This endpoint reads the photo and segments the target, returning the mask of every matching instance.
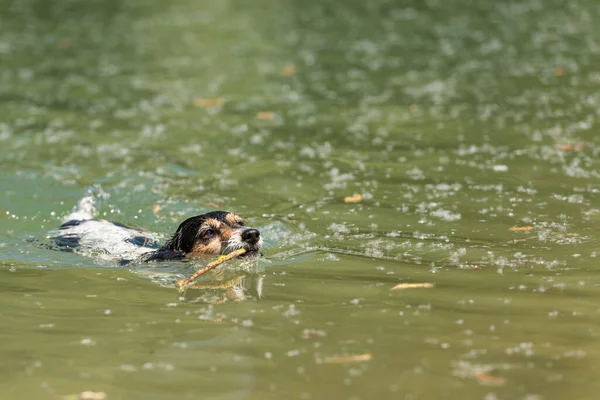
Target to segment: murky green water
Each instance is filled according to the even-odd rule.
[[[104,392],[107,399],[536,399],[594,399],[598,392],[600,297],[596,231],[600,217],[597,119],[600,101],[600,11],[594,1],[312,1],[236,1],[0,0],[0,358],[0,399],[65,399],[85,391]],[[37,245],[93,184],[110,194],[100,210],[107,218],[169,235],[185,217],[219,208],[235,211],[260,228],[269,243],[263,259],[248,269],[234,263],[180,296],[169,279],[186,272],[180,264],[130,270],[80,256],[43,249]],[[432,283],[435,287],[391,290],[398,283]],[[344,203],[344,197],[362,193],[361,203]]]

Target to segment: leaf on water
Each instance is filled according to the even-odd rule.
[[[158,215],[159,211],[160,213],[161,207],[161,206],[157,204],[154,204],[153,209],[153,211],[154,215]]]
[[[372,360],[372,354],[368,353],[363,354],[349,355],[350,356],[327,357],[320,362],[327,363],[335,363],[340,364],[356,362],[364,362]]]
[[[63,400],[103,400],[107,398],[107,396],[105,392],[84,391],[78,394],[73,394],[67,395],[62,397]]]
[[[275,115],[273,112],[269,112],[263,111],[264,112],[259,112],[256,114],[256,118],[260,120],[264,120],[269,121],[273,119]]]
[[[534,227],[532,226],[524,226],[520,227],[512,227],[508,229],[511,231],[530,231],[534,229]]]
[[[296,67],[292,64],[288,64],[284,66],[283,66],[280,71],[281,75],[286,76],[291,76],[295,74],[296,72]]]
[[[476,379],[480,384],[488,386],[498,386],[502,385],[506,383],[506,379],[502,377],[500,377],[492,376],[480,371],[478,371],[474,375]]]
[[[193,100],[193,104],[198,107],[209,108],[222,106],[224,104],[225,100],[224,98],[196,98]]]
[[[574,144],[560,144],[559,146],[559,150],[564,152],[569,151],[582,151],[584,147],[584,144],[582,143],[578,143]]]
[[[401,283],[393,287],[391,290],[400,290],[416,288],[432,288],[435,286],[431,283],[427,282],[422,282],[424,283]]]
[[[312,329],[307,328],[303,330],[302,337],[304,339],[314,339],[327,336],[326,332],[322,330]]]
[[[554,75],[559,77],[564,75],[566,71],[565,67],[559,66],[554,68]]]
[[[206,206],[211,207],[219,209],[220,207],[217,203],[209,202],[203,204]]]
[[[66,49],[70,47],[72,42],[70,37],[63,37],[58,40],[57,47],[60,49]]]
[[[347,196],[344,198],[344,202],[347,203],[357,203],[361,201],[362,201],[362,195],[360,194],[356,194],[356,193],[351,196]]]

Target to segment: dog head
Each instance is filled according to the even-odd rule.
[[[223,211],[215,211],[189,218],[181,223],[176,232],[159,251],[168,252],[188,258],[200,255],[215,254],[224,254],[242,248],[246,249],[249,254],[257,253],[263,245],[259,230],[245,226],[243,219],[234,213]]]

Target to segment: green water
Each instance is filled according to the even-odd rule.
[[[600,12],[595,1],[530,0],[516,1],[316,1],[0,0],[0,359],[0,399],[70,399],[85,391],[104,392],[107,399],[566,399],[595,399],[600,388],[597,378],[600,357],[600,278],[596,253],[600,215],[597,119],[600,101]],[[183,218],[218,208],[235,211],[260,228],[268,244],[262,260],[248,268],[233,263],[180,296],[171,281],[186,270],[180,265],[127,269],[78,255],[49,250],[37,246],[94,184],[110,195],[99,211],[109,219],[169,235]],[[426,283],[435,287],[391,291],[399,283]],[[362,193],[360,203],[344,203],[344,197]],[[362,362],[336,358],[362,354]],[[531,231],[510,231],[530,225]]]

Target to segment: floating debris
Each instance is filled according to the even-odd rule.
[[[361,194],[354,194],[351,196],[347,196],[344,198],[344,202],[347,203],[357,203],[363,200],[361,199],[363,198]]]
[[[57,47],[60,49],[66,49],[70,47],[72,43],[71,38],[67,37],[63,37],[58,40]]]
[[[280,74],[284,76],[291,76],[295,74],[296,72],[296,67],[292,64],[288,64],[284,66],[283,66],[280,71]]]
[[[256,118],[260,120],[264,120],[269,121],[273,119],[275,115],[273,112],[259,112],[256,114]]]
[[[83,400],[101,400],[106,399],[106,393],[104,392],[85,391],[80,393],[80,398]]]
[[[512,227],[508,229],[511,231],[530,231],[534,229],[534,227],[532,226],[524,226],[520,227]]]
[[[574,144],[560,144],[559,146],[559,150],[564,152],[569,151],[582,151],[584,147],[584,144],[582,143],[578,143]]]
[[[475,378],[480,384],[488,386],[498,386],[502,385],[506,383],[506,379],[502,377],[500,377],[492,376],[480,371],[479,371],[474,374]]]
[[[209,108],[222,106],[225,102],[225,98],[195,98],[192,103],[196,106],[205,108]]]
[[[103,400],[107,398],[107,396],[105,392],[84,391],[78,394],[72,394],[64,396],[63,395],[63,400]]]
[[[302,338],[305,339],[314,339],[319,337],[323,337],[328,336],[326,332],[322,330],[312,329],[308,329],[307,327],[302,333]]]
[[[158,215],[159,211],[160,213],[161,207],[161,206],[157,204],[154,204],[153,209],[153,211],[154,215]]]
[[[328,357],[317,362],[321,363],[333,363],[340,364],[358,362],[364,362],[372,360],[372,354],[368,353],[364,353],[366,354],[361,354],[345,356],[340,356]]]
[[[427,282],[422,282],[424,283],[401,283],[393,287],[391,290],[400,290],[418,288],[432,288],[435,286],[431,283]]]

